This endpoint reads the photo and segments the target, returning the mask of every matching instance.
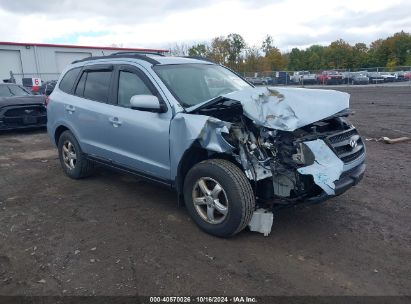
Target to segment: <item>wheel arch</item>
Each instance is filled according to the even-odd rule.
[[[78,131],[75,127],[75,126],[70,123],[68,123],[63,121],[56,124],[54,129],[54,133],[51,134],[56,145],[57,147],[59,139],[62,133],[66,131],[70,131],[72,133],[79,143],[80,146],[83,150],[83,146],[81,142],[81,139],[77,131]]]
[[[64,125],[61,125],[57,127],[54,133],[54,141],[57,146],[58,144],[58,142],[60,137],[62,133],[68,130],[69,131],[71,131],[68,127]]]
[[[190,169],[194,166],[202,161],[209,159],[223,159],[227,160],[231,162],[243,170],[241,166],[236,160],[233,155],[226,153],[219,153],[205,149],[196,141],[190,148],[185,151],[178,165],[177,170],[177,174],[176,179],[174,185],[180,200],[183,199],[183,190],[185,177]]]

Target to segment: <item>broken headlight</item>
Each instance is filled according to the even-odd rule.
[[[308,165],[312,165],[314,162],[315,158],[311,150],[303,143],[299,143],[297,149],[297,153],[293,154],[292,157],[293,160],[296,164],[308,166]]]

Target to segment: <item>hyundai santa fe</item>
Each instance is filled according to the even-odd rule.
[[[255,87],[229,69],[201,58],[171,57],[146,53],[118,53],[107,56],[87,58],[73,63],[66,68],[49,98],[47,108],[49,137],[57,147],[62,168],[69,177],[78,179],[91,175],[95,163],[107,165],[163,184],[175,189],[178,201],[184,203],[190,215],[199,227],[210,234],[223,237],[235,235],[249,225],[250,229],[266,233],[267,223],[261,215],[270,214],[279,208],[303,202],[319,202],[339,195],[360,181],[365,171],[365,146],[356,129],[346,118],[350,115],[348,94],[330,90],[304,89],[277,87]]]

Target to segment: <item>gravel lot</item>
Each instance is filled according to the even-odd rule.
[[[246,231],[231,239],[219,239],[201,232],[190,219],[184,207],[177,207],[176,195],[169,190],[139,179],[104,169],[99,170],[94,177],[78,181],[71,180],[64,175],[57,159],[57,154],[44,131],[0,133],[0,295],[274,295],[411,295],[411,209],[410,204],[411,142],[392,145],[367,140],[368,166],[365,178],[359,185],[341,196],[319,205],[293,208],[276,213],[272,232],[269,237]],[[411,136],[411,87],[349,87],[338,89],[352,92],[351,104],[356,113],[351,119],[365,138],[387,136],[392,137]]]

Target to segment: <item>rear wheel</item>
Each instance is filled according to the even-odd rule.
[[[241,170],[232,163],[226,160],[216,159],[210,159],[197,164],[187,173],[184,183],[184,198],[187,209],[193,219],[199,227],[208,233],[216,236],[225,237],[232,236],[244,229],[250,221],[255,207],[255,197],[249,181]]]
[[[70,131],[66,131],[61,134],[58,143],[58,149],[60,161],[62,167],[65,173],[70,177],[74,179],[79,179],[88,176],[92,173],[93,167],[92,162],[87,159],[84,155],[82,151],[78,142],[74,136]]]

